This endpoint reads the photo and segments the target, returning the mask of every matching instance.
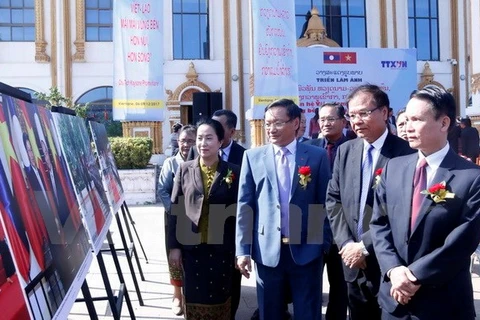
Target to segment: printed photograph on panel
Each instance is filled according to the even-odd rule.
[[[0,220],[6,220],[3,224],[0,221],[0,308],[3,319],[29,319],[29,311],[28,311],[22,284],[20,282],[20,277],[28,275],[29,247],[23,223],[16,213],[18,210],[12,194],[12,177],[5,168],[8,168],[7,158],[4,153],[0,152],[0,183],[1,187],[0,192]],[[19,256],[19,273],[17,273],[14,263],[13,256]],[[1,117],[1,110],[0,113],[0,131],[4,131],[5,127],[4,121]],[[0,139],[0,149],[4,151],[2,139]],[[6,238],[6,233],[10,234],[10,240]],[[9,219],[3,219],[4,216]],[[21,271],[22,275],[18,275]]]
[[[104,125],[99,123],[90,121],[89,122],[96,150],[104,184],[107,191],[107,195],[112,211],[117,213],[124,201],[124,194],[120,178],[110,144],[108,140],[107,133]]]
[[[100,174],[100,170],[93,153],[90,139],[84,119],[79,117],[57,113],[52,113],[55,124],[62,149],[64,152],[72,178],[74,182],[75,192],[83,214],[86,227],[91,238],[96,254],[100,250],[110,224],[111,220],[110,208]]]
[[[11,97],[6,95],[0,95],[0,124],[3,128],[0,132],[3,147],[0,151],[6,162],[4,167],[5,174],[11,178],[12,200],[9,204],[9,214],[2,210],[2,216],[5,226],[12,225],[16,228],[6,228],[6,235],[13,250],[13,260],[16,265],[20,283],[26,294],[34,319],[47,319],[68,313],[77,295],[92,259],[92,248],[81,219],[79,207],[67,169],[66,162],[60,147],[50,111]],[[17,243],[23,245],[21,253],[15,250]],[[2,198],[2,206],[6,205]]]

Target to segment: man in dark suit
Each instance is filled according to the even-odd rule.
[[[382,273],[382,279],[379,297],[383,319],[421,319],[444,320],[451,319],[474,320],[475,314],[470,268],[470,258],[480,240],[480,168],[472,163],[455,154],[447,142],[448,131],[455,123],[455,102],[453,96],[444,90],[436,87],[428,87],[416,92],[407,105],[406,110],[408,139],[411,147],[418,149],[418,153],[390,160],[384,170],[375,193],[375,204],[371,226],[372,238]]]
[[[233,137],[236,131],[237,117],[233,111],[222,109],[218,110],[213,114],[212,119],[216,120],[220,122],[224,128],[225,132],[225,137],[221,148],[219,154],[222,158],[222,160],[241,166],[243,155],[246,149],[233,140]],[[198,156],[198,152],[195,146],[193,146],[190,151],[188,155],[187,160],[192,160]]]
[[[302,109],[300,124],[299,128],[297,132],[297,140],[300,144],[301,143],[311,140],[305,137],[304,136],[306,129],[306,123],[305,110]]]
[[[472,126],[470,118],[462,118],[460,121],[461,132],[460,134],[461,150],[461,154],[466,157],[470,159],[472,162],[476,163],[476,159],[478,158],[480,152],[479,141],[479,133],[477,129]]]
[[[388,159],[414,152],[409,146],[407,142],[388,132],[387,125],[389,102],[388,96],[378,86],[367,84],[355,88],[347,97],[348,111],[346,117],[350,122],[353,129],[359,138],[345,142],[338,148],[332,177],[328,187],[326,205],[334,238],[340,249],[339,253],[344,263],[344,275],[347,282],[350,316],[352,320],[380,319],[380,310],[376,297],[379,288],[380,272],[377,260],[375,255],[369,230],[373,201],[372,183],[374,179],[374,172],[379,168],[383,168]]]
[[[220,152],[223,160],[237,165],[241,166],[242,160],[245,149],[233,140],[233,137],[235,133],[237,121],[237,117],[233,111],[222,109],[218,110],[213,114],[212,119],[216,120],[220,122],[224,128],[225,132],[225,136]]]
[[[348,140],[343,133],[343,129],[346,125],[345,114],[345,109],[342,105],[334,103],[328,103],[320,106],[319,117],[319,122],[320,128],[323,138],[309,140],[304,143],[317,146],[323,148],[327,151],[327,155],[330,165],[331,170],[333,171],[333,166],[336,153],[339,146]],[[329,295],[329,300],[326,313],[326,320],[345,320],[347,315],[347,286],[344,278],[342,262],[338,247],[331,239],[332,244],[329,248],[325,248],[324,263],[327,267],[328,278],[330,286]],[[331,238],[331,231],[330,226],[328,226],[330,233]]]
[[[325,150],[296,142],[296,135],[300,120],[300,109],[292,100],[283,99],[272,102],[265,109],[265,127],[270,143],[264,146],[246,151],[242,165],[240,180],[237,214],[236,237],[237,267],[248,278],[252,269],[251,260],[255,260],[257,277],[257,296],[261,320],[269,319],[278,320],[284,316],[285,285],[287,281],[292,294],[295,319],[321,320],[321,281],[323,242],[321,227],[323,220],[323,207],[328,179],[330,178],[330,171]]]

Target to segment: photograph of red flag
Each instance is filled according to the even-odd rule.
[[[324,52],[323,58],[323,62],[327,64],[356,64],[357,62],[357,57],[356,52]]]
[[[81,218],[72,183],[65,166],[65,159],[57,146],[57,137],[50,111],[4,94],[0,94],[0,178],[1,182],[0,203],[0,216],[3,223],[7,246],[14,262],[15,272],[9,271],[7,277],[20,284],[20,293],[26,297],[33,319],[51,319],[68,313],[74,301],[92,258],[90,245]],[[10,317],[3,314],[1,319],[24,319],[16,316]]]

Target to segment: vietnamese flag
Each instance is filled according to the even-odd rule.
[[[323,57],[323,62],[326,64],[356,64],[357,62],[357,57],[356,52],[324,52]]]
[[[9,178],[7,177],[8,163],[7,163],[0,162],[0,212],[2,216],[8,236],[12,253],[17,263],[18,270],[25,281],[28,281],[30,268],[30,259],[29,246],[25,231],[25,227],[21,218],[19,217],[20,211],[14,198],[10,187]],[[10,161],[9,153],[11,154],[13,150],[10,144],[9,134],[5,115],[3,111],[3,107],[0,103],[0,136],[3,152],[10,150],[6,155],[5,160],[8,162]],[[12,174],[10,179],[15,179]]]

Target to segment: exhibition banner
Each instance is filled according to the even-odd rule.
[[[107,133],[104,124],[90,121],[89,123],[99,163],[100,164],[101,176],[105,190],[107,190],[107,197],[113,214],[116,214],[119,210],[125,199],[122,185],[110,144],[108,140]]]
[[[163,1],[145,0],[115,0],[113,4],[113,29],[114,63],[113,108],[113,120],[132,121],[164,121],[163,52]]]
[[[11,97],[6,95],[0,95],[0,139],[3,145],[0,149],[2,194],[0,200],[2,226],[8,248],[15,266],[16,276],[9,279],[17,279],[28,300],[32,317],[36,319],[66,319],[84,280],[93,257],[92,250],[87,234],[81,220],[80,212],[68,171],[50,111]]]
[[[291,99],[298,103],[297,49],[295,27],[295,9],[293,0],[280,1],[270,0],[252,0],[253,44],[254,93],[252,99],[252,108],[246,118],[263,119],[265,106],[276,99],[285,98]]]
[[[416,49],[385,49],[363,48],[325,48],[315,47],[313,48],[298,48],[298,65],[299,81],[298,85],[299,95],[299,106],[305,110],[307,121],[314,116],[315,109],[328,102],[337,102],[345,105],[348,94],[357,86],[368,83],[377,85],[389,95],[390,105],[395,112],[405,107],[411,93],[416,87],[417,82],[416,59]]]
[[[94,248],[95,255],[100,251],[110,225],[112,218],[107,198],[100,174],[100,170],[97,164],[92,150],[91,143],[87,128],[84,119],[79,117],[58,113],[53,113],[53,117],[60,142],[61,148],[68,164],[68,168],[71,179],[74,183],[74,187],[77,200],[79,204],[86,228]]]

